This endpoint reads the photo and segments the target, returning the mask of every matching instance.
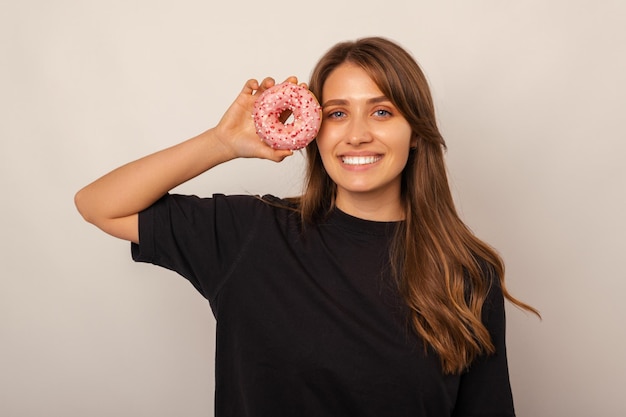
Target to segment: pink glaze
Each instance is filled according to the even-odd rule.
[[[303,148],[315,138],[319,130],[321,122],[321,108],[315,96],[306,88],[289,82],[284,82],[265,90],[259,97],[255,103],[253,117],[257,133],[263,141],[273,148],[278,149],[288,149],[295,150]],[[293,123],[283,124],[278,118],[286,111],[292,112],[293,118]]]

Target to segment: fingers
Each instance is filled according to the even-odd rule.
[[[298,83],[298,78],[295,76],[289,76],[285,81],[285,82],[289,82],[300,85],[300,86],[305,88],[308,89],[308,84],[304,82]]]
[[[271,161],[279,162],[283,161],[286,157],[290,156],[294,153],[293,152],[292,150],[281,150],[271,149],[271,153],[268,157],[268,159],[273,160]]]
[[[244,94],[250,95],[259,93],[273,86],[275,83],[274,79],[270,77],[265,77],[260,84],[257,79],[249,79],[244,85],[241,92]]]
[[[275,162],[280,162],[289,156],[293,155],[293,151],[288,149],[277,149],[273,148],[266,143],[259,140],[256,145],[257,149],[257,157],[274,161]]]
[[[275,80],[271,77],[267,77],[263,79],[263,80],[256,91],[255,94],[259,94],[275,85]]]
[[[270,77],[266,77],[259,83],[257,79],[249,79],[245,84],[242,90],[242,93],[250,95],[255,94],[259,94],[275,85],[276,83],[274,78]],[[298,84],[298,78],[295,76],[289,76],[282,82],[289,82],[294,84]],[[308,89],[307,83],[300,83],[299,85],[303,87]]]
[[[274,84],[275,86],[275,80],[271,77],[268,77],[264,78],[261,84],[261,87],[265,89],[272,87]]]
[[[255,79],[249,79],[244,85],[241,92],[245,94],[252,94],[254,90],[255,92],[259,87],[258,81]]]
[[[308,90],[308,84],[304,82],[298,83],[298,78],[295,76],[290,76],[284,81],[286,82],[290,82],[298,85]]]

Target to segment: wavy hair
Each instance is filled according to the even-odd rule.
[[[333,70],[343,63],[355,64],[364,69],[384,94],[406,118],[418,140],[403,171],[401,193],[406,217],[397,230],[391,249],[391,267],[401,295],[409,309],[409,320],[414,331],[439,355],[444,373],[461,373],[480,355],[494,353],[495,349],[488,331],[481,319],[484,304],[492,284],[500,286],[505,297],[515,305],[538,314],[536,310],[511,296],[504,285],[504,263],[494,249],[476,237],[458,216],[448,182],[444,156],[446,145],[437,125],[432,97],[426,77],[413,57],[395,42],[377,36],[338,43],[321,58],[312,72],[309,87],[321,103],[324,83]],[[304,222],[316,223],[325,217],[334,206],[336,186],[324,169],[316,141],[307,146],[307,166],[305,191],[298,201]]]

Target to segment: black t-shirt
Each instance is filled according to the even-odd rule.
[[[460,416],[509,417],[514,415],[506,358],[503,297],[498,287],[493,287],[485,305],[483,319],[491,334],[497,350],[495,355],[479,358],[463,375],[443,375],[437,355],[425,347],[407,323],[405,307],[397,292],[389,270],[389,244],[397,224],[362,220],[336,210],[321,224],[302,227],[299,215],[275,197],[231,196],[215,195],[212,199],[168,194],[139,216],[140,245],[132,245],[133,259],[169,268],[186,277],[209,302],[217,322],[215,417],[277,416],[320,417],[326,416],[427,417]]]

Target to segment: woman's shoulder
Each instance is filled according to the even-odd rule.
[[[277,208],[282,209],[286,209],[294,211],[299,211],[300,203],[300,197],[290,197],[284,198],[275,196],[271,194],[266,194],[260,197],[256,197],[263,202]]]
[[[161,199],[170,199],[177,204],[212,207],[228,207],[235,210],[257,209],[260,207],[269,207],[279,209],[299,210],[298,198],[283,198],[270,194],[261,195],[247,194],[231,194],[215,193],[210,196],[202,197],[195,194],[168,194]]]
[[[217,231],[235,235],[248,235],[260,232],[270,234],[277,230],[281,233],[287,230],[300,230],[300,217],[297,203],[292,199],[278,197],[274,195],[230,194],[215,193],[209,196],[200,196],[192,194],[169,194],[163,197],[155,210],[156,218],[169,218],[173,222],[179,222],[190,225],[195,230],[206,230],[208,234],[213,234]]]

